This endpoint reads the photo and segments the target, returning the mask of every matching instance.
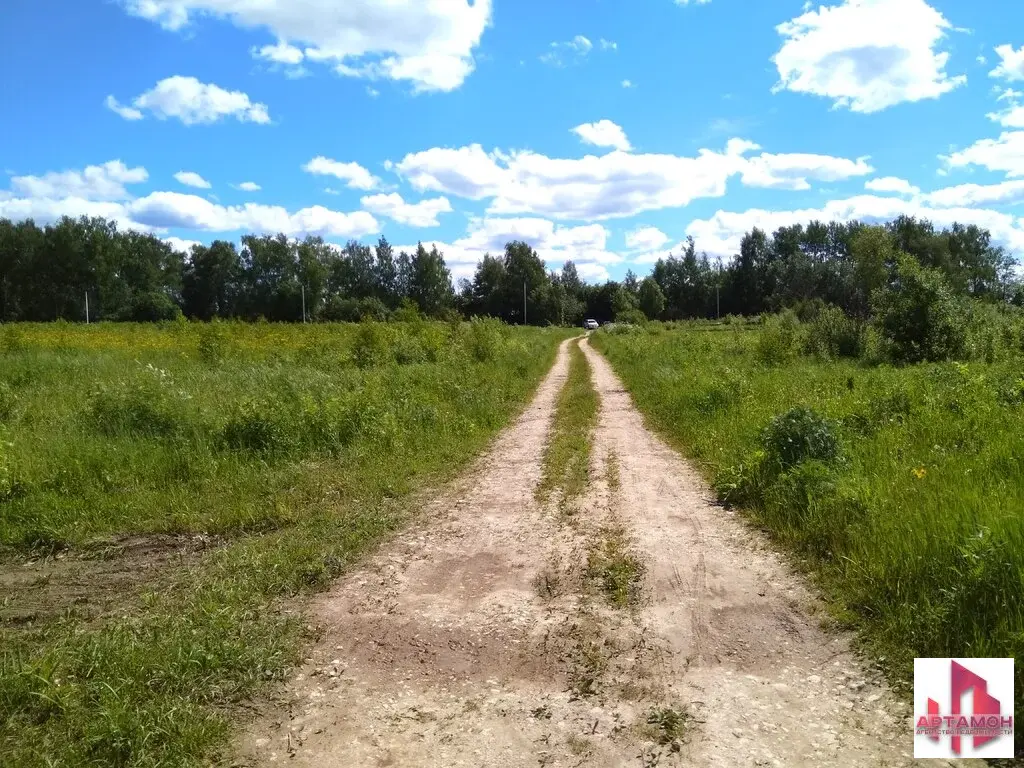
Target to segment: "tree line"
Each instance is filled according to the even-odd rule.
[[[419,244],[413,253],[397,253],[383,236],[374,247],[352,241],[341,248],[313,236],[298,241],[282,235],[245,235],[240,246],[222,239],[181,253],[151,234],[119,230],[115,223],[100,218],[64,218],[47,226],[0,219],[0,321],[84,320],[87,295],[92,319],[147,321],[186,316],[203,320],[218,318],[264,319],[275,321],[384,319],[394,312],[416,311],[428,317],[490,315],[510,323],[577,324],[586,317],[604,321],[672,320],[774,312],[814,301],[835,305],[855,319],[870,314],[872,293],[898,279],[897,263],[904,255],[935,275],[952,293],[995,302],[1024,303],[1024,293],[1013,275],[1013,258],[992,243],[989,231],[959,224],[940,230],[927,221],[903,216],[880,228],[859,223],[817,222],[780,228],[770,235],[756,228],[744,236],[736,256],[724,264],[712,262],[690,237],[680,254],[660,259],[642,280],[630,270],[622,281],[585,284],[572,260],[551,272],[529,243],[510,241],[501,255],[485,255],[471,278],[453,283],[442,252]]]

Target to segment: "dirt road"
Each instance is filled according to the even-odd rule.
[[[893,766],[910,764],[909,712],[849,652],[846,638],[823,630],[812,597],[758,536],[712,501],[708,490],[681,458],[650,433],[608,364],[583,341],[602,404],[591,457],[591,487],[569,515],[534,500],[548,429],[568,367],[567,344],[527,410],[460,479],[431,502],[417,523],[320,598],[311,609],[326,629],[322,640],[286,691],[281,705],[248,726],[237,744],[235,765],[362,766],[824,766]],[[626,605],[614,606],[594,581],[594,552],[625,552],[641,567]]]

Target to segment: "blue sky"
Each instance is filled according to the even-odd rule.
[[[977,223],[1015,253],[1024,249],[1024,4],[1000,0],[831,0],[823,5],[782,0],[559,0],[345,0],[10,0],[0,12],[0,71],[4,72],[0,149],[0,216],[50,221],[62,215],[101,215],[169,239],[178,246],[262,232],[373,242],[382,233],[397,247],[437,242],[457,277],[471,275],[476,260],[515,237],[532,243],[553,268],[571,257],[590,280],[641,272],[692,234],[699,248],[728,259],[744,231],[821,218],[883,220],[907,212],[939,223]]]

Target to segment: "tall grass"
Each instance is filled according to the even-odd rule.
[[[897,368],[791,354],[788,328],[773,325],[768,336],[727,329],[712,333],[698,328],[594,335],[593,343],[606,354],[652,425],[692,456],[724,500],[735,503],[796,553],[813,572],[841,616],[861,629],[867,650],[885,662],[895,682],[909,680],[913,657],[978,656],[1024,657],[1024,382],[1019,347],[1004,346],[993,362],[923,364]],[[1024,665],[1017,664],[1016,689],[1024,690]]]
[[[456,324],[424,323],[310,327],[228,324],[21,326],[5,330],[7,344],[0,346],[0,542],[8,549],[0,568],[16,568],[21,555],[79,547],[127,534],[182,532],[218,535],[226,544],[175,572],[168,583],[146,589],[121,613],[87,625],[74,615],[34,630],[0,628],[0,765],[184,765],[205,762],[226,736],[232,705],[287,673],[305,638],[300,612],[281,610],[281,600],[323,588],[357,556],[406,519],[409,491],[453,474],[519,410],[550,364],[565,333],[476,321]]]

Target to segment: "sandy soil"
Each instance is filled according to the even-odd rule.
[[[754,532],[716,503],[693,469],[649,431],[608,364],[583,341],[602,405],[594,437],[589,492],[571,505],[539,505],[534,498],[549,426],[568,367],[567,343],[526,411],[461,478],[436,496],[416,523],[316,601],[311,610],[324,629],[323,637],[277,703],[244,728],[234,751],[233,765],[364,766],[825,766],[895,766],[911,764],[910,712],[849,651],[848,638],[821,628],[820,609],[798,579]],[[626,606],[611,604],[592,558],[611,544],[634,557],[641,567]]]

